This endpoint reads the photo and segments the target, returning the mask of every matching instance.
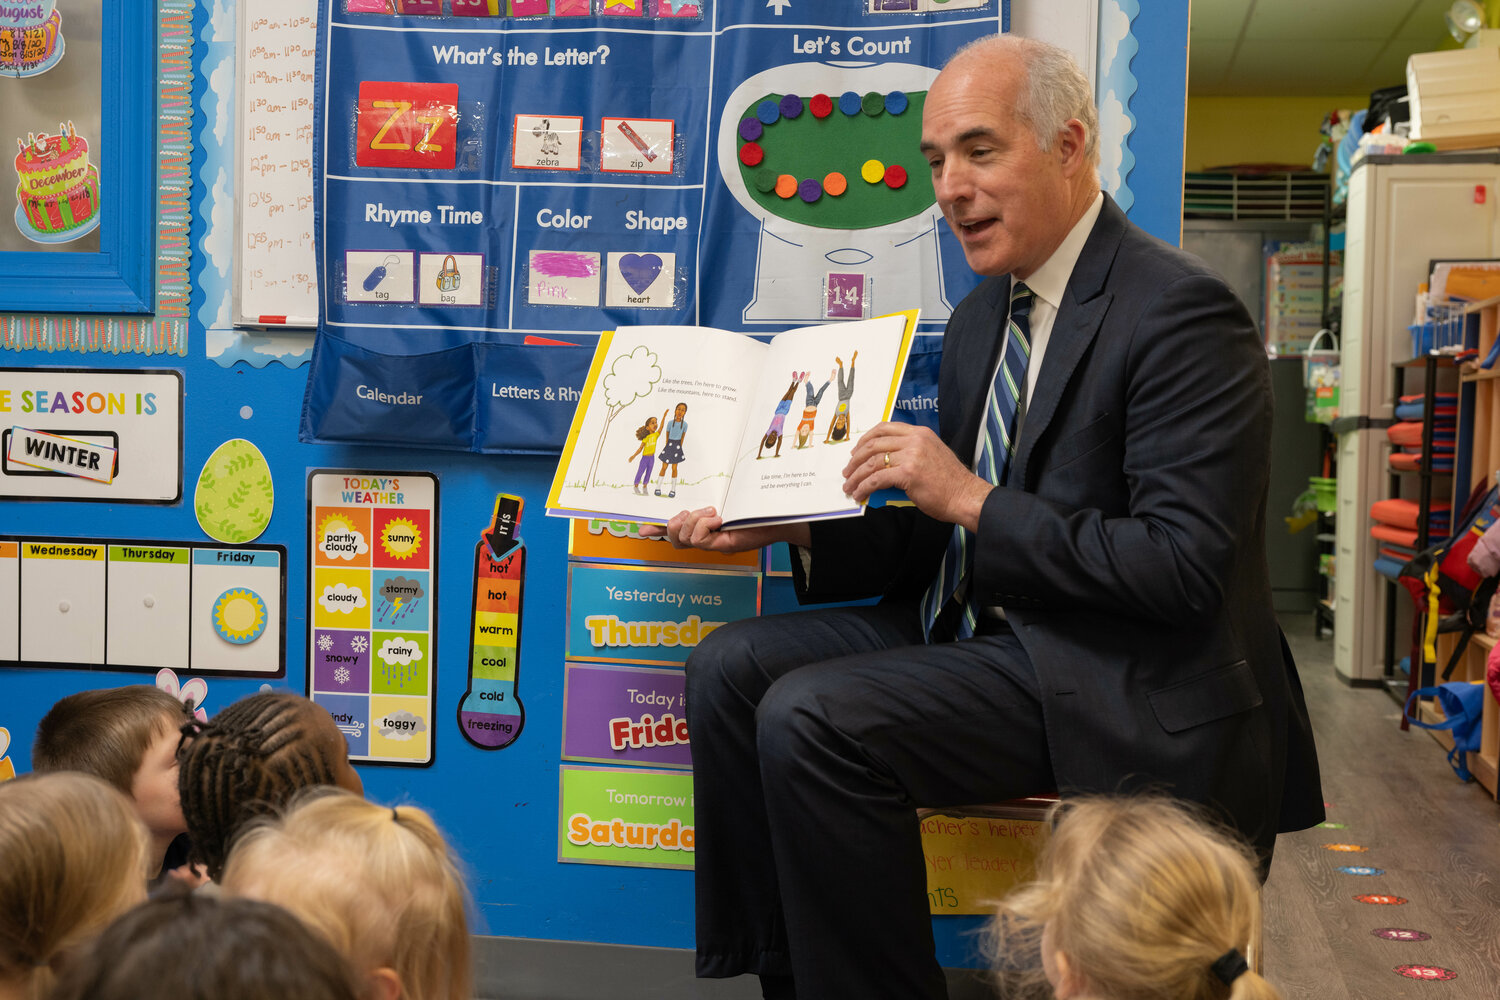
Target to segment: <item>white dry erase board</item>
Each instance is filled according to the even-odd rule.
[[[237,33],[235,237],[233,306],[235,326],[315,327],[318,314],[318,291],[313,241],[312,168],[313,124],[313,85],[316,33],[316,6],[305,0],[239,0]]]

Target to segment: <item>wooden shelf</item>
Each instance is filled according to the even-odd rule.
[[[1500,366],[1489,369],[1480,369],[1471,367],[1471,363],[1465,363],[1460,375],[1460,381],[1464,383],[1477,383],[1500,379]]]

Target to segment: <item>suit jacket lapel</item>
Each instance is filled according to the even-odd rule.
[[[1024,488],[1029,485],[1027,469],[1035,443],[1043,436],[1078,365],[1098,332],[1113,296],[1106,288],[1106,282],[1121,241],[1129,224],[1124,214],[1106,193],[1098,219],[1076,263],[1054,322],[1036,385],[1027,408],[1008,480],[1010,484]]]

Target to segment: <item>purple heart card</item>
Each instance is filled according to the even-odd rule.
[[[624,279],[637,295],[643,294],[657,278],[663,267],[662,258],[655,254],[639,254],[627,253],[619,258],[619,270]]]

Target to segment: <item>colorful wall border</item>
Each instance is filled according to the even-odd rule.
[[[191,254],[188,240],[190,187],[193,0],[157,0],[157,39],[156,222],[155,315],[138,317],[0,314],[0,350],[24,350],[185,355],[188,341],[189,265]]]

